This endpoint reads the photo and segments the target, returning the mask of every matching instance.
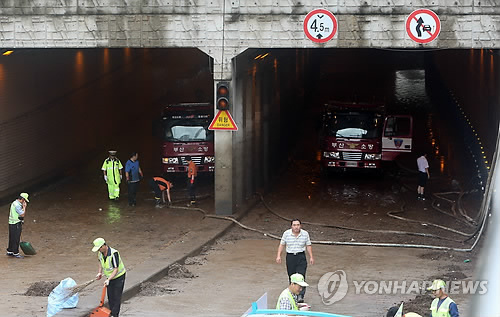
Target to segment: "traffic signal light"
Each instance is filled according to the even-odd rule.
[[[216,97],[217,95],[216,104],[216,108],[219,110],[228,110],[229,108],[229,86],[230,88],[229,82],[218,82],[217,84],[217,88]]]

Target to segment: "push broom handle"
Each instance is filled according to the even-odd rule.
[[[101,307],[104,306],[104,302],[106,291],[107,286],[105,285],[103,288],[102,294],[100,302],[100,305]]]

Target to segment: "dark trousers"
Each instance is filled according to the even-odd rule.
[[[158,184],[154,179],[149,180],[149,184],[150,188],[154,191],[155,195],[155,200],[156,204],[160,204],[162,200],[162,192]]]
[[[287,253],[286,258],[286,263],[287,271],[289,278],[289,283],[291,283],[290,278],[290,276],[296,273],[299,273],[303,275],[305,280],[306,275],[307,265],[307,260],[305,254],[305,252],[300,252],[295,255],[292,253]],[[300,293],[300,295],[304,296],[305,294],[306,289],[307,288],[303,287]]]
[[[109,284],[107,288],[108,299],[111,312],[111,316],[118,317],[119,315],[121,303],[121,299],[124,287],[125,279],[125,274],[115,279],[110,280]]]
[[[19,222],[16,224],[9,224],[9,242],[7,250],[8,252],[12,252],[14,254],[19,254],[19,247],[22,229],[22,224],[23,223]]]
[[[192,201],[196,201],[196,195],[195,191],[196,177],[194,180],[192,184],[191,182],[191,178],[188,178],[188,194],[191,200]]]
[[[134,204],[136,204],[136,195],[138,190],[139,184],[139,182],[129,182],[128,185],[128,201],[129,205]]]
[[[418,176],[418,186],[423,187],[425,187],[428,179],[428,177],[427,173],[419,171]]]

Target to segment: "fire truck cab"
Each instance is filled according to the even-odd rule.
[[[339,103],[326,104],[320,136],[321,164],[323,169],[349,168],[368,169],[378,169],[382,167],[382,161],[393,161],[400,153],[411,152],[412,146],[412,134],[413,118],[408,115],[386,115],[385,106],[380,104]]]
[[[188,163],[185,156],[191,156],[192,160],[198,167],[198,172],[214,172],[215,165],[214,148],[214,132],[208,129],[213,117],[214,108],[212,104],[208,103],[183,103],[179,104],[173,104],[165,106],[162,112],[161,123],[161,127],[162,145],[161,146],[163,173],[177,173],[186,172]]]

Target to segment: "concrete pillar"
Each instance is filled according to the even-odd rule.
[[[236,57],[233,64],[235,69],[235,75],[233,79],[233,113],[232,111],[233,118],[238,124],[239,129],[237,133],[233,133],[233,160],[238,163],[233,166],[233,187],[235,208],[237,209],[244,204],[247,198],[245,195],[245,180],[247,177],[244,165],[245,157],[245,151],[244,146],[246,138],[245,113],[244,108],[246,74],[247,66],[246,58],[240,58]]]
[[[238,132],[215,130],[215,182],[214,187],[215,193],[215,211],[217,215],[229,215],[233,214],[235,206],[234,200],[233,183],[233,134]],[[214,78],[214,104],[216,104],[217,94],[217,82],[224,81],[230,82],[229,93],[229,113],[234,113],[235,107],[233,103],[235,91],[234,92],[233,69],[232,62],[231,65],[223,67],[215,64],[213,68],[221,70],[213,74],[220,78]],[[216,108],[214,113],[217,113]]]

